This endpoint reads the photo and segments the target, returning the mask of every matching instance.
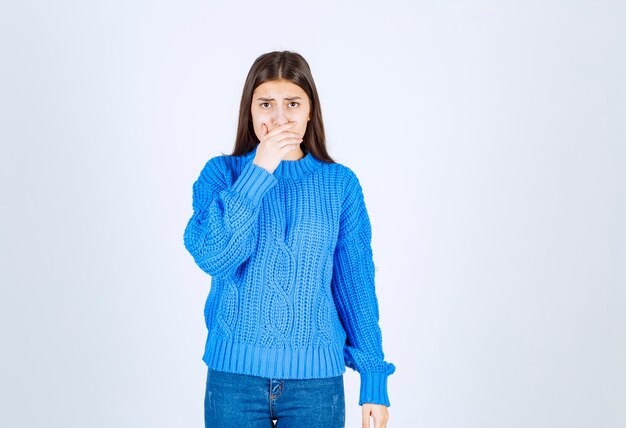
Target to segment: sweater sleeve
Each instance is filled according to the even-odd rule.
[[[395,365],[385,361],[382,346],[382,336],[379,324],[378,304],[375,290],[373,254],[371,244],[371,226],[361,187],[356,175],[350,171],[348,183],[345,187],[346,194],[341,211],[338,240],[334,255],[332,285],[332,291],[339,316],[347,335],[346,343],[344,347],[344,357],[346,365],[360,373],[360,392],[359,405],[367,403],[390,405],[387,390],[387,377],[395,371]]]
[[[184,234],[184,243],[186,248],[193,257],[196,263],[203,271],[212,276],[230,275],[249,258],[256,244],[259,209],[263,197],[277,181],[273,174],[251,161],[245,165],[237,179],[230,186],[227,179],[225,155],[211,158],[206,164],[197,180],[193,185],[193,214],[187,224]]]

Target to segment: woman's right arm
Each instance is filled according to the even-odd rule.
[[[276,178],[267,170],[251,162],[245,165],[238,178],[231,185],[227,180],[225,156],[217,156],[208,161],[193,187],[193,214],[187,224],[184,234],[184,244],[200,268],[213,277],[232,274],[240,265],[248,259],[256,245],[259,209],[263,197],[277,182]]]

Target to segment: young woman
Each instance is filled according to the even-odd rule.
[[[320,103],[309,66],[301,55],[287,51],[267,53],[256,59],[248,74],[241,99],[237,136],[233,153],[209,158],[193,187],[193,214],[185,228],[184,243],[199,267],[213,278],[204,311],[208,332],[203,360],[208,366],[205,401],[205,427],[272,427],[275,420],[277,427],[344,427],[345,416],[343,374],[348,366],[360,373],[360,400],[364,426],[368,426],[372,416],[376,428],[385,427],[388,415],[387,377],[395,371],[395,365],[384,360],[375,285],[370,222],[359,180],[351,169],[332,160],[327,152]]]

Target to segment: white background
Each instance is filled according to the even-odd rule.
[[[372,223],[377,289],[385,355],[398,369],[389,379],[390,427],[570,427],[626,427],[626,6],[621,1],[449,1],[321,2],[109,1],[3,1],[0,15],[0,341],[0,425],[9,427],[202,427],[206,367],[201,359],[206,335],[202,309],[211,283],[184,248],[182,236],[191,213],[191,187],[207,159],[233,149],[239,102],[246,74],[256,57],[271,50],[293,50],[307,58],[318,86],[331,156],[353,169],[361,180]],[[347,427],[360,427],[358,373],[346,370]]]

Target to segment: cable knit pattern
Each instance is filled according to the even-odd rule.
[[[371,243],[371,226],[359,180],[352,170],[344,165],[321,162],[309,153],[299,160],[282,160],[273,174],[253,163],[257,148],[243,156],[219,155],[207,162],[193,186],[193,213],[184,231],[184,244],[200,268],[211,276],[211,288],[204,307],[205,320],[208,331],[203,360],[211,369],[281,379],[325,378],[344,374],[346,366],[359,372],[361,380],[359,404],[370,403],[389,405],[386,378],[395,371],[395,365],[384,360],[374,279],[375,273]]]

